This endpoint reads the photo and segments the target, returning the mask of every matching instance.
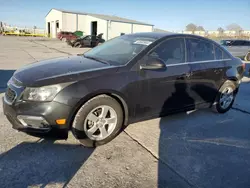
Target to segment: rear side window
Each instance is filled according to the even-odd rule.
[[[153,51],[151,51],[149,55],[152,56],[157,57],[163,60],[167,64],[165,65],[184,63],[185,61],[185,43],[184,38],[174,38],[172,39],[168,39],[155,48]]]
[[[219,48],[216,46],[214,46],[215,52],[215,56],[216,60],[220,60],[223,59],[223,51]]]
[[[192,38],[187,38],[187,40],[188,56],[189,62],[205,61],[210,60],[214,60],[215,58],[214,50],[214,46],[211,42],[200,39]]]
[[[231,59],[231,58],[226,51],[215,45],[214,44],[215,55],[215,59],[218,60],[227,59]]]

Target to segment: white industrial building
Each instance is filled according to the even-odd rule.
[[[45,18],[46,22],[46,31],[52,38],[56,38],[57,33],[61,31],[68,31],[72,32],[79,31],[83,31],[84,35],[97,34],[103,33],[103,38],[106,40],[119,36],[123,34],[127,34],[141,32],[153,32],[153,26],[154,25],[119,17],[106,15],[78,12],[69,11],[58,9],[51,9]]]

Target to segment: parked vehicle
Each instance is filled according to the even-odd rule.
[[[104,144],[110,141],[128,124],[156,117],[161,117],[174,112],[187,111],[196,109],[213,107],[217,113],[226,113],[232,106],[239,89],[245,65],[239,58],[234,57],[226,50],[214,41],[197,36],[182,34],[154,33],[150,32],[125,35],[110,40],[101,45],[96,47],[81,55],[52,59],[28,65],[16,71],[8,83],[8,88],[5,94],[3,105],[4,113],[12,124],[14,129],[26,132],[48,132],[55,130],[66,135],[70,129],[74,135],[84,146],[93,147]]]
[[[249,61],[250,61],[250,41],[248,40],[233,40],[229,39],[231,40],[222,40],[220,41],[221,45],[223,45],[233,56],[238,57],[244,60]]]
[[[100,34],[96,36],[94,35],[88,35],[80,37],[72,41],[68,40],[67,42],[70,46],[79,48],[84,47],[94,47],[105,42],[105,41],[102,37],[103,34]]]
[[[68,40],[74,40],[78,38],[79,37],[72,32],[66,32],[62,31],[62,32],[57,33],[57,38],[65,42]]]

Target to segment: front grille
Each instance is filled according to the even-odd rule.
[[[5,97],[7,101],[8,102],[13,103],[16,97],[16,95],[15,90],[14,92],[11,88],[7,88],[5,95]]]

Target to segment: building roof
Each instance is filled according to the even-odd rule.
[[[58,9],[52,8],[55,10],[65,13],[78,14],[83,15],[87,15],[101,19],[109,21],[109,20],[112,21],[118,22],[129,23],[145,25],[153,26],[154,25],[150,24],[142,22],[129,19],[116,16],[112,15],[114,16],[109,15],[99,14],[90,13],[84,12],[72,11],[60,9]],[[49,11],[50,12],[52,9]],[[47,16],[49,13],[46,15]]]
[[[154,28],[154,32],[162,32],[171,33],[171,32],[161,29],[157,28]]]

